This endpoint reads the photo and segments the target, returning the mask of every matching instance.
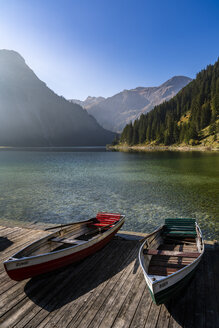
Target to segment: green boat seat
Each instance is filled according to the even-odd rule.
[[[196,220],[192,218],[167,218],[166,220],[165,218],[164,233],[165,235],[174,236],[180,236],[184,237],[188,236],[192,237],[196,237],[196,226],[195,224]]]

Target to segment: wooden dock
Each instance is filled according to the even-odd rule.
[[[153,304],[144,279],[143,274],[139,266],[137,255],[140,243],[135,234],[121,234],[116,236],[105,248],[78,264],[69,266],[57,272],[33,279],[17,282],[10,280],[4,270],[2,262],[21,248],[40,237],[44,236],[49,233],[41,230],[16,227],[8,227],[0,226],[0,257],[1,261],[0,272],[0,327],[33,327],[41,328],[45,327],[58,328],[73,327],[88,328],[107,328],[114,327],[119,328],[128,327],[132,328],[155,327],[189,327],[194,328],[219,327],[219,248],[215,245],[207,244],[204,257],[196,273],[196,277],[178,299],[173,299],[167,304],[159,306]]]

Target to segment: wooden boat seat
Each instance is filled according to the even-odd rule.
[[[55,237],[55,238],[50,239],[50,241],[62,243],[75,244],[79,245],[83,244],[87,242],[86,240],[80,240],[76,239],[66,238]]]
[[[185,252],[164,250],[150,249],[146,249],[142,251],[144,252],[143,253],[147,255],[154,255],[165,256],[178,257],[182,257],[195,258],[199,257],[200,253],[198,252]]]

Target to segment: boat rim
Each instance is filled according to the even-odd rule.
[[[184,267],[185,268],[180,269],[173,273],[169,275],[154,281],[152,279],[148,274],[145,269],[142,263],[141,258],[141,253],[143,253],[143,250],[142,250],[146,242],[147,238],[146,239],[141,246],[139,252],[139,261],[142,269],[144,273],[150,281],[152,285],[153,286],[160,282],[165,280],[171,277],[175,276],[180,273],[187,269],[187,268],[191,266],[198,261],[203,254],[204,252],[205,247],[201,230],[196,221],[195,223],[197,228],[198,228],[202,242],[203,248],[198,258],[194,259],[194,261]],[[155,233],[160,230],[161,227],[155,230],[154,232],[147,236],[148,238],[151,234]]]
[[[40,254],[32,256],[17,258],[15,258],[16,255],[21,252],[28,247],[32,245],[37,242],[47,238],[51,237],[57,233],[57,231],[56,231],[33,242],[24,247],[16,253],[13,255],[7,260],[3,262],[4,264],[31,259],[45,257],[52,254],[57,254],[62,252],[66,250],[67,249],[75,248],[78,247],[79,248],[86,244],[88,244],[91,240],[92,242],[94,241],[100,237],[100,235],[99,234],[95,236],[91,239],[80,245],[73,245],[61,250],[51,252],[47,253]],[[115,224],[113,227],[105,231],[101,236],[107,235],[108,234],[113,230],[125,219],[125,215],[120,215],[121,217]],[[76,224],[79,223],[87,222],[90,220],[84,220],[86,221],[81,221],[75,222]]]

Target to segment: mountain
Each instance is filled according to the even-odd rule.
[[[89,96],[84,100],[86,101],[83,101],[75,99],[70,100],[70,102],[78,104],[84,108],[88,109],[94,105],[97,105],[104,100],[106,99],[103,97],[93,97]]]
[[[88,114],[86,110],[76,104],[71,103],[62,97],[57,95],[42,82],[26,64],[23,58],[16,51],[0,50],[0,145],[7,146],[80,146],[105,145],[113,140],[115,134],[102,128],[92,116]]]
[[[211,143],[217,142],[217,135],[219,131],[219,58],[214,65],[210,65],[199,73],[193,81],[185,87],[174,97],[169,101],[157,106],[150,112],[142,116],[132,124],[128,124],[123,130],[120,141],[132,145],[141,143],[152,143],[169,145],[179,143],[185,143],[193,145],[202,143],[206,146],[206,142]]]
[[[190,82],[192,82],[190,78],[183,76],[176,76],[157,87],[139,87],[129,90],[125,90],[109,98],[95,97],[88,97],[85,101],[71,100],[72,101],[78,103],[88,111],[92,115],[93,115],[102,126],[107,129],[118,132],[122,131],[125,125],[131,121],[133,121],[143,113],[147,113],[155,106],[170,99],[177,94],[177,92]]]

